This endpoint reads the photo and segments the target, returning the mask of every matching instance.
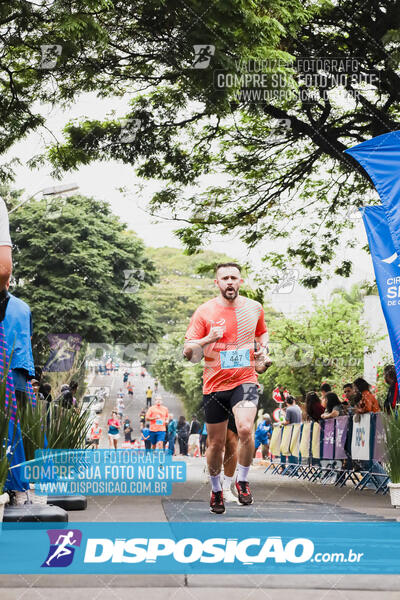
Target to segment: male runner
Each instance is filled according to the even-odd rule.
[[[244,505],[252,504],[253,500],[248,481],[248,473],[254,452],[253,426],[258,403],[257,374],[255,368],[255,361],[268,360],[268,336],[264,318],[264,312],[260,303],[239,295],[239,290],[243,282],[239,265],[235,263],[225,263],[217,265],[215,283],[219,290],[219,295],[200,306],[193,315],[185,337],[184,356],[193,362],[199,362],[204,352],[205,364],[203,379],[203,405],[205,412],[208,434],[207,462],[212,486],[210,502],[210,511],[219,514],[225,513],[225,509],[220,478],[229,415],[234,414],[239,439],[238,456],[238,474],[236,484],[239,502]],[[258,350],[254,350],[254,340],[258,345]]]
[[[156,449],[161,450],[163,447],[163,443],[165,439],[166,430],[166,426],[168,423],[169,412],[167,407],[162,404],[162,397],[156,396],[155,405],[150,407],[147,411],[145,419],[150,422],[150,440],[152,449]]]

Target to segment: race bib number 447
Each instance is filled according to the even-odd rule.
[[[237,350],[220,351],[220,355],[221,365],[221,369],[227,369],[249,367],[250,365],[250,349],[239,349]]]

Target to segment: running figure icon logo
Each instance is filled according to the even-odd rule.
[[[75,548],[80,546],[82,538],[82,531],[74,529],[73,530],[63,529],[54,529],[52,530],[47,530],[50,542],[50,547],[47,558],[41,566],[42,567],[67,567],[72,563],[75,551]]]

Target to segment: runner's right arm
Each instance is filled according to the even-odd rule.
[[[184,357],[188,360],[194,363],[199,363],[203,356],[203,348],[208,345],[217,341],[224,336],[224,329],[218,326],[212,327],[207,334],[207,324],[204,319],[197,310],[193,315],[186,334],[183,352]]]

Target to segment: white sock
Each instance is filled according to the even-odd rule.
[[[250,467],[251,466],[248,466],[246,467],[239,464],[238,463],[238,468],[237,481],[248,481],[248,474]]]
[[[213,492],[222,491],[221,483],[220,474],[215,476],[210,476],[211,483]]]
[[[230,489],[232,483],[233,477],[226,476],[224,473],[223,482],[223,489]]]

